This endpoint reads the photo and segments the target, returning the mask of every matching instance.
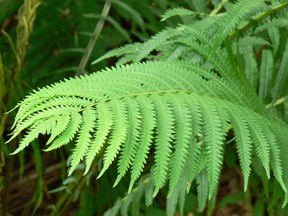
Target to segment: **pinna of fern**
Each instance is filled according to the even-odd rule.
[[[115,186],[129,169],[131,173],[130,189],[142,173],[150,150],[154,149],[153,181],[155,186],[154,195],[169,181],[170,195],[184,172],[187,177],[189,184],[203,171],[207,172],[207,179],[209,186],[209,198],[216,192],[223,161],[225,139],[227,131],[232,128],[235,135],[238,155],[244,178],[244,188],[247,188],[251,167],[252,157],[257,156],[270,179],[270,168],[282,188],[286,193],[287,180],[283,162],[287,156],[280,153],[283,134],[287,133],[287,127],[260,113],[256,112],[243,104],[230,99],[236,96],[230,86],[224,82],[220,84],[231,90],[224,94],[213,81],[218,77],[206,79],[195,70],[204,70],[198,65],[193,66],[194,70],[181,65],[181,62],[148,62],[121,66],[78,78],[69,79],[35,91],[27,97],[18,105],[19,109],[15,121],[12,139],[24,130],[29,129],[13,154],[17,153],[26,147],[41,134],[50,134],[46,150],[53,150],[75,140],[75,144],[70,165],[69,176],[83,159],[86,164],[85,174],[89,171],[94,159],[99,156],[100,150],[104,151],[103,167],[100,173],[99,177],[108,169],[112,162],[117,161],[118,173]]]

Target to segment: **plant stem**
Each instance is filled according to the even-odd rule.
[[[251,197],[250,188],[248,187],[244,195],[244,204],[246,212],[246,215],[252,215],[253,211],[253,209],[251,201]]]
[[[50,216],[64,215],[67,209],[70,205],[73,200],[74,196],[72,195],[74,194],[64,193],[57,202],[55,206],[56,207],[56,211],[51,212]],[[81,173],[79,172],[76,176],[77,181],[81,181],[80,182],[79,184],[70,186],[70,189],[72,192],[73,193],[78,190],[82,190],[85,185],[86,181],[86,177]]]
[[[217,7],[213,9],[209,15],[212,16],[216,15],[220,12],[223,7],[224,4],[228,2],[228,0],[222,0],[218,5]]]
[[[278,5],[272,8],[271,10],[267,11],[264,12],[260,14],[246,23],[241,27],[232,32],[229,37],[230,37],[231,40],[235,38],[236,38],[239,33],[243,33],[252,27],[254,23],[258,23],[274,13],[278,12],[279,11],[288,7],[288,2],[283,2]]]
[[[266,108],[269,109],[274,106],[277,106],[283,103],[288,100],[288,96],[283,96],[285,97],[282,97],[273,102],[266,105]]]
[[[105,3],[105,4],[101,13],[101,17],[97,24],[93,33],[88,44],[80,62],[79,66],[77,70],[76,75],[78,76],[85,73],[85,68],[90,57],[93,49],[100,34],[103,28],[105,22],[105,18],[107,17],[111,7],[111,2],[108,0]]]

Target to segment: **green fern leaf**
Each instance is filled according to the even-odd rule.
[[[263,7],[264,5],[262,0],[243,0],[239,1],[230,7],[228,11],[222,18],[222,20],[218,23],[221,23],[215,35],[216,35],[215,42],[214,40],[212,51],[211,53],[214,53],[221,43],[223,42],[230,32],[234,30],[234,29],[240,21],[244,17],[251,12],[256,10],[256,11]]]
[[[207,161],[206,162],[206,158],[205,154],[201,154],[201,146],[195,142],[194,138],[192,138],[191,141],[190,146],[188,149],[188,154],[187,158],[189,158],[189,160],[187,160],[185,169],[187,177],[187,187],[186,189],[187,193],[189,192],[191,187],[192,183],[199,173],[205,166]]]
[[[48,145],[58,136],[66,129],[71,120],[71,116],[69,115],[63,115],[65,116],[60,116],[60,118],[56,120],[57,122],[54,130],[52,131],[51,135],[46,144]]]
[[[175,119],[174,118],[172,109],[167,97],[165,97],[162,99],[158,96],[153,96],[154,106],[155,104],[156,118],[157,118],[156,123],[156,129],[157,127],[156,136],[156,143],[155,160],[154,177],[154,181],[155,187],[153,196],[157,196],[156,195],[165,182],[168,169],[168,166],[172,151],[172,146],[171,144],[174,138],[174,132],[173,128]]]
[[[288,92],[286,89],[288,80],[288,75],[287,71],[288,63],[287,58],[288,60],[288,43],[287,41],[286,45],[281,62],[279,70],[277,73],[275,82],[275,86],[273,88],[272,92],[273,100],[276,100],[286,93]]]
[[[259,74],[257,68],[257,63],[255,57],[253,53],[253,47],[251,46],[247,47],[246,46],[246,51],[243,57],[244,57],[245,63],[245,74],[249,82],[255,90],[256,89],[257,89],[259,77]]]
[[[155,196],[164,184],[169,179],[169,196],[173,192],[183,175],[186,179],[188,192],[193,180],[203,171],[207,177],[210,198],[215,194],[222,165],[224,140],[228,128],[227,124],[231,122],[236,138],[236,143],[246,185],[249,178],[252,146],[256,149],[256,153],[267,172],[272,168],[274,174],[284,190],[288,185],[286,181],[288,171],[282,167],[282,161],[284,157],[282,153],[283,146],[279,144],[281,138],[287,131],[287,126],[275,118],[265,110],[263,104],[256,109],[257,103],[253,103],[254,93],[250,91],[248,87],[240,82],[232,84],[232,80],[209,72],[209,67],[189,64],[189,62],[150,62],[127,65],[104,70],[102,72],[64,81],[49,87],[41,89],[28,96],[20,105],[17,123],[14,130],[14,135],[28,128],[28,137],[18,149],[19,151],[23,149],[42,132],[49,134],[53,137],[49,150],[61,147],[76,137],[76,146],[72,154],[73,168],[85,157],[86,166],[85,175],[89,170],[94,159],[103,152],[104,162],[99,177],[106,171],[113,162],[118,160],[118,175],[116,184],[124,175],[131,166],[131,179],[129,191],[143,171],[151,147],[154,161],[151,165],[154,169],[151,177]],[[55,122],[45,129],[32,129],[53,118]],[[68,115],[67,124],[58,120]],[[62,98],[68,105],[58,105]],[[36,113],[30,113],[28,109],[33,109]],[[208,53],[209,47],[203,52]],[[271,165],[272,159],[276,164]]]
[[[138,100],[140,108],[141,118],[141,130],[141,134],[140,134],[138,147],[136,150],[135,157],[132,165],[131,178],[130,184],[129,186],[129,190],[130,192],[133,186],[133,185],[143,170],[145,162],[146,162],[148,152],[153,139],[153,129],[154,129],[156,125],[155,114],[154,106],[150,98],[146,97],[140,96]]]
[[[266,127],[263,127],[264,133],[266,135],[269,145],[271,153],[271,166],[275,177],[286,194],[287,190],[285,184],[283,180],[283,173],[282,166],[283,168],[282,160],[280,154],[280,150],[278,146],[276,140],[277,142],[276,137],[273,132]]]
[[[179,184],[177,184],[172,193],[168,196],[167,203],[167,216],[173,216],[175,212],[176,207],[178,202],[179,196],[179,192],[180,188]]]
[[[69,174],[70,176],[76,167],[80,162],[85,155],[87,151],[89,145],[91,141],[91,135],[94,131],[95,124],[96,118],[96,111],[91,107],[87,107],[83,112],[82,125],[81,123],[80,129],[77,140],[76,145],[72,154],[71,161],[71,165],[68,176]]]
[[[273,74],[273,57],[272,52],[268,50],[264,50],[262,53],[261,63],[260,72],[259,88],[259,92],[258,94],[261,99],[265,102],[269,102],[268,101],[269,92],[271,92],[271,86]]]
[[[221,170],[222,165],[222,161],[224,134],[221,129],[223,126],[216,106],[210,101],[204,101],[200,99],[199,101],[201,105],[202,110],[203,122],[203,131],[204,137],[203,139],[206,146],[207,160],[207,167],[208,181],[210,186],[209,191],[209,197],[211,197],[214,190],[215,190]]]
[[[230,110],[230,116],[231,124],[233,125],[233,129],[235,136],[236,140],[237,152],[240,160],[240,164],[244,177],[244,190],[246,191],[248,186],[248,182],[250,174],[251,169],[250,167],[252,160],[251,161],[252,151],[252,142],[250,132],[247,123],[242,115],[232,106]]]
[[[131,44],[128,44],[123,46],[119,48],[116,48],[107,52],[106,54],[95,60],[90,64],[96,64],[101,61],[109,58],[123,56],[121,55],[133,54],[137,53],[139,51],[140,47],[143,44],[139,43],[135,43]]]
[[[134,160],[135,153],[136,149],[138,146],[138,142],[140,133],[139,128],[140,130],[140,112],[139,105],[137,101],[138,100],[126,99],[125,101],[127,105],[128,111],[129,120],[128,133],[126,140],[123,147],[118,165],[118,175],[114,185],[115,186],[118,184],[121,179],[125,174],[127,170],[130,166],[132,160]]]
[[[177,8],[173,8],[168,10],[162,15],[161,16],[161,21],[164,21],[172,17],[177,16],[187,16],[191,15],[200,14],[200,13],[189,10],[189,9],[179,7]]]
[[[268,33],[273,45],[272,47],[273,49],[273,55],[275,56],[277,53],[279,48],[280,42],[280,38],[281,36],[279,28],[276,28],[275,26],[273,27],[272,27],[268,29]]]
[[[77,112],[72,112],[71,115],[71,120],[66,128],[50,145],[45,151],[48,151],[53,150],[59,148],[64,145],[68,144],[74,137],[79,129],[80,126],[82,122],[82,118],[80,114]]]
[[[60,115],[64,115],[67,113],[80,110],[78,109],[80,108],[65,106],[59,106],[57,107],[50,108],[48,109],[44,109],[44,110],[31,115],[29,117],[22,121],[19,121],[17,126],[13,132],[13,135],[8,142],[16,137],[20,132],[36,123],[41,119],[41,120],[45,119],[52,118],[56,111]]]
[[[104,165],[100,173],[97,178],[101,177],[103,174],[114,160],[118,153],[121,148],[121,146],[124,142],[126,138],[128,129],[127,126],[127,108],[125,104],[122,100],[115,100],[111,102],[114,105],[116,113],[112,113],[114,114],[114,123],[112,126],[111,136],[108,141],[109,145],[106,150],[104,157]]]
[[[269,166],[270,160],[270,147],[266,137],[265,136],[261,126],[264,122],[260,119],[258,118],[256,119],[252,114],[243,109],[245,116],[250,131],[252,140],[255,146],[256,152],[266,172],[268,178],[270,178],[270,170]]]
[[[158,46],[160,44],[164,44],[162,43],[171,38],[172,38],[178,34],[179,34],[179,32],[174,30],[175,29],[167,28],[154,36],[149,40],[141,45],[139,52],[134,56],[134,58],[130,60],[134,62],[139,62]]]
[[[96,127],[98,130],[94,132],[94,135],[95,139],[91,142],[88,150],[86,156],[86,166],[84,174],[86,174],[89,170],[94,159],[97,154],[103,146],[111,129],[113,122],[112,118],[112,114],[109,106],[106,104],[101,103],[97,106],[96,115],[97,116]]]
[[[170,180],[168,197],[170,196],[178,181],[182,172],[187,156],[189,143],[192,134],[192,130],[190,126],[192,118],[190,111],[181,97],[183,95],[179,95],[177,98],[173,97],[171,99],[171,104],[174,104],[174,115],[177,120],[175,123],[175,131],[174,138],[175,136],[174,147],[174,151],[171,157],[170,166],[170,173],[169,178]]]
[[[24,138],[20,141],[19,146],[12,154],[16,154],[22,150],[26,147],[41,134],[46,134],[50,133],[53,127],[56,123],[56,119],[55,118],[51,118],[43,121],[39,121],[35,122],[34,126],[32,127],[31,128]]]
[[[206,205],[206,203],[208,196],[209,190],[210,190],[208,182],[208,178],[207,174],[205,170],[202,170],[198,176],[197,175],[197,180],[198,188],[197,186],[198,199],[198,203],[200,212],[202,212],[204,209]]]
[[[183,216],[184,214],[184,210],[186,198],[187,181],[186,175],[184,174],[183,174],[180,179],[179,184],[180,189],[179,190],[179,205],[180,215]]]

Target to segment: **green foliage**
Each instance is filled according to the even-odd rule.
[[[104,69],[94,73],[64,80],[35,90],[16,106],[18,110],[13,127],[12,140],[24,132],[24,136],[13,154],[17,154],[42,134],[49,136],[46,151],[54,150],[72,142],[74,146],[71,151],[69,175],[74,172],[81,161],[85,163],[84,175],[89,172],[95,163],[104,162],[97,178],[112,170],[115,187],[130,173],[129,193],[115,204],[105,215],[128,215],[130,205],[132,215],[139,215],[141,199],[145,195],[147,206],[151,205],[152,199],[161,191],[167,192],[167,214],[172,215],[179,208],[180,214],[184,214],[186,193],[197,191],[199,212],[205,211],[207,200],[209,204],[208,215],[215,204],[220,178],[225,163],[224,158],[229,138],[233,143],[239,159],[239,164],[243,177],[244,192],[249,195],[249,186],[257,173],[265,184],[266,179],[278,186],[274,196],[275,203],[282,201],[284,208],[288,201],[288,168],[285,163],[288,158],[285,136],[288,132],[287,119],[287,69],[288,48],[286,16],[281,10],[287,12],[288,2],[252,0],[242,0],[238,2],[225,5],[226,13],[216,14],[222,9],[223,3],[210,14],[203,15],[205,5],[192,1],[197,12],[179,7],[169,10],[162,16],[163,20],[179,15],[184,23],[171,27],[167,27],[143,43],[139,42],[111,50],[96,60],[94,64],[112,57],[118,57],[117,66]],[[133,8],[115,0],[115,4],[132,15],[141,28],[145,26]],[[263,212],[263,206],[257,200],[254,212]],[[151,174],[146,180],[143,176],[147,173]],[[134,185],[139,178],[138,185],[134,189]],[[264,18],[271,16],[269,22]],[[118,29],[123,35],[123,28]],[[192,21],[186,21],[188,16]],[[275,192],[267,190],[269,194]],[[270,103],[266,108],[265,103]]]

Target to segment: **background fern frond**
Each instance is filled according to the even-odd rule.
[[[213,44],[212,53],[214,53],[218,47],[225,39],[228,34],[238,25],[240,20],[248,14],[250,14],[255,11],[260,11],[258,10],[264,7],[263,1],[259,0],[251,0],[253,1],[247,0],[241,0],[232,5],[223,17],[219,20],[220,26],[217,31],[215,35],[216,35],[215,40]]]
[[[287,60],[288,56],[288,42],[286,42],[285,51],[284,51],[279,70],[277,73],[275,82],[278,84],[274,86],[272,92],[273,100],[275,100],[279,98],[283,95],[287,94],[287,89],[285,89],[286,85],[288,81],[288,74],[286,70],[287,70],[288,64]]]
[[[191,10],[184,8],[179,7],[177,8],[168,9],[161,17],[162,17],[161,21],[164,21],[174,16],[182,16],[180,17],[184,16],[200,14],[198,15],[202,14],[194,11],[191,11]]]
[[[198,200],[199,210],[202,212],[204,209],[206,205],[206,201],[207,201],[210,188],[209,187],[208,182],[208,178],[207,174],[205,170],[202,170],[200,174],[197,177],[197,182],[198,186],[197,188],[198,196]]]
[[[271,86],[273,74],[273,59],[272,52],[268,50],[264,50],[262,54],[261,65],[260,69],[259,92],[259,97],[265,102],[269,101],[267,100],[270,92],[271,92],[271,90],[272,86]]]

